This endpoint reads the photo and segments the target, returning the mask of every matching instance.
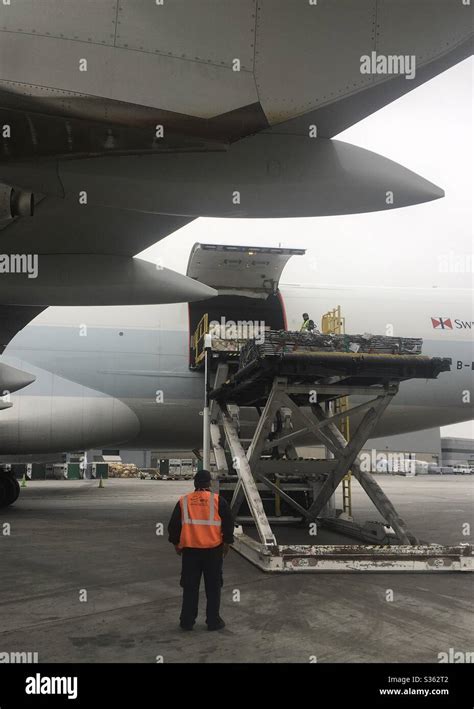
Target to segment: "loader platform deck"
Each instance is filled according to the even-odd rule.
[[[218,388],[209,393],[209,399],[228,400],[243,406],[255,406],[262,405],[268,396],[275,376],[285,377],[292,383],[309,384],[325,383],[327,391],[323,396],[327,399],[331,398],[330,388],[332,383],[343,384],[352,389],[355,386],[368,386],[416,378],[435,379],[441,372],[450,370],[451,358],[432,358],[421,355],[401,355],[321,351],[296,351],[275,353],[267,352],[255,358],[234,373]],[[335,398],[342,395],[334,391]]]

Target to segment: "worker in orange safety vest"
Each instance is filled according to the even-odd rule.
[[[208,470],[202,470],[197,472],[194,478],[195,491],[182,496],[176,505],[168,526],[169,541],[174,544],[177,554],[182,556],[181,585],[183,589],[183,600],[179,626],[184,630],[192,630],[198,614],[199,591],[201,578],[203,574],[207,599],[206,618],[207,627],[210,631],[222,629],[226,625],[219,614],[221,590],[223,579],[222,573],[223,559],[234,540],[233,534],[234,522],[230,508],[224,498],[210,490],[211,476]]]

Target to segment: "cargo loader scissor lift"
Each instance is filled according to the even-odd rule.
[[[410,531],[372,475],[360,465],[359,454],[385,410],[396,395],[401,381],[414,378],[429,379],[450,368],[450,360],[423,356],[417,352],[409,353],[410,342],[405,340],[401,348],[399,338],[383,338],[369,352],[335,351],[341,339],[278,331],[267,333],[263,345],[251,341],[241,349],[239,365],[226,362],[220,353],[214,383],[209,392],[211,407],[211,439],[219,475],[220,493],[229,497],[234,515],[244,523],[249,520],[256,527],[257,539],[237,527],[234,548],[250,561],[265,571],[472,571],[474,567],[473,549],[468,543],[450,547],[420,543]],[[358,525],[349,516],[328,505],[349,469],[385,521]],[[321,526],[354,538],[365,544],[278,544],[274,529],[283,522],[304,524],[313,536]],[[321,460],[299,459],[294,445],[303,439],[317,445],[323,444],[333,457]],[[241,436],[240,411],[252,406],[260,414],[252,438],[247,440]],[[343,416],[351,421],[351,438],[348,442],[337,426]],[[334,403],[346,397],[356,404],[334,414]]]

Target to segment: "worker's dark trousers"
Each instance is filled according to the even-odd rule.
[[[206,549],[184,548],[182,554],[182,562],[181,585],[183,589],[183,600],[180,621],[183,626],[191,626],[195,623],[198,613],[199,592],[201,577],[203,573],[207,600],[206,615],[206,623],[211,627],[216,625],[219,620],[221,589],[223,582],[222,570],[223,564],[223,547],[221,545],[214,548]]]

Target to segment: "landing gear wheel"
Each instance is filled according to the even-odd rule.
[[[9,477],[5,475],[0,476],[0,508],[7,506],[10,502],[9,501],[11,497],[11,490],[9,481]]]
[[[7,505],[8,488],[8,484],[6,478],[2,477],[0,479],[0,508],[1,508]]]
[[[12,499],[10,503],[8,504],[13,504],[18,498],[20,494],[20,485],[18,481],[15,477],[11,476],[9,479],[10,484],[11,482],[12,494]]]
[[[0,508],[10,505],[16,501],[20,493],[20,487],[18,482],[13,476],[9,475],[0,475]]]

